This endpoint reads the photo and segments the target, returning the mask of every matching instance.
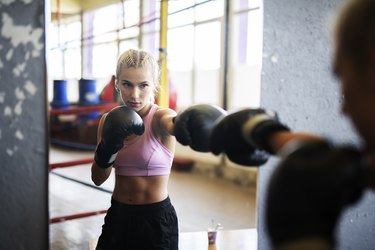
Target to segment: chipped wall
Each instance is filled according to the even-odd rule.
[[[340,92],[339,85],[333,78],[331,71],[331,43],[329,27],[332,23],[333,13],[336,8],[344,0],[264,0],[264,31],[263,68],[261,85],[261,106],[277,111],[282,121],[287,123],[294,130],[307,131],[326,136],[337,143],[344,142],[358,143],[359,141],[349,121],[340,113]],[[374,249],[375,243],[375,215],[374,208],[375,198],[374,193],[366,193],[360,202],[345,211],[338,227],[338,249]],[[277,163],[277,159],[275,157],[259,170],[258,178],[258,249],[266,250],[270,249],[268,236],[265,231],[264,211],[265,207],[265,195],[269,178]]]
[[[46,93],[45,33],[44,28],[45,21],[44,8],[44,1],[20,0],[0,0],[0,155],[1,165],[0,183],[1,187],[0,192],[1,201],[0,218],[1,223],[0,232],[0,249],[48,249],[48,165]]]

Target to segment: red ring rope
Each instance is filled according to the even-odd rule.
[[[106,210],[98,210],[100,211],[96,211],[90,212],[82,213],[71,215],[58,217],[52,218],[49,221],[50,224],[62,222],[69,220],[77,219],[86,217],[93,216],[106,213],[108,211]]]
[[[73,166],[78,165],[88,164],[93,162],[94,160],[93,158],[89,158],[87,159],[83,159],[71,161],[57,163],[53,163],[49,164],[49,169],[51,170],[57,168],[61,168]]]
[[[81,106],[65,109],[51,109],[48,113],[52,116],[62,115],[77,114],[84,114],[93,112],[98,111],[108,111],[120,105],[116,102],[113,103],[109,103],[96,105],[85,106]]]

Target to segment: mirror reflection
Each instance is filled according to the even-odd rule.
[[[215,155],[205,150],[208,139],[196,135],[199,145],[184,145],[184,137],[175,132],[185,125],[180,119],[185,115],[196,123],[197,112],[215,114],[213,118],[204,119],[205,123],[213,122],[221,116],[219,107],[227,111],[250,106],[259,107],[261,61],[262,55],[262,14],[261,1],[195,1],[165,1],[147,1],[141,0],[119,1],[104,0],[98,1],[52,1],[51,2],[51,19],[48,25],[48,90],[50,138],[50,175],[49,179],[50,213],[50,249],[96,249],[100,237],[104,243],[106,236],[104,232],[109,218],[115,218],[107,209],[116,209],[122,204],[144,206],[148,209],[150,204],[173,204],[172,209],[162,212],[175,213],[178,223],[170,222],[168,228],[173,227],[178,234],[179,249],[224,249],[225,244],[232,244],[233,249],[247,249],[256,245],[256,192],[257,170],[237,164],[222,155]],[[156,139],[157,156],[163,164],[170,158],[171,170],[158,169],[158,159],[153,159],[151,152],[147,155],[156,170],[145,173],[129,169],[149,145],[130,148],[131,144],[146,134]],[[134,210],[132,206],[120,209],[126,214]],[[186,132],[193,134],[200,130],[198,126]],[[131,133],[112,132],[119,127]],[[124,104],[133,110],[117,109]],[[226,11],[226,2],[230,3],[230,13]],[[129,64],[130,58],[141,63]],[[121,117],[122,125],[118,124],[117,116]],[[186,110],[194,114],[186,115]],[[126,165],[128,170],[120,169]],[[138,123],[138,114],[142,122]]]

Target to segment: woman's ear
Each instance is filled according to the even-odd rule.
[[[120,92],[120,89],[119,89],[117,84],[114,85],[116,91],[119,92]]]

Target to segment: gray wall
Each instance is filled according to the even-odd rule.
[[[348,119],[342,116],[340,112],[340,92],[339,85],[331,75],[331,38],[329,28],[329,24],[335,9],[343,1],[335,0],[264,0],[264,54],[261,95],[261,106],[277,111],[281,120],[289,125],[294,130],[307,131],[326,136],[337,142],[354,142],[358,145],[359,141]],[[344,213],[339,229],[339,249],[374,249],[375,243],[374,233],[375,229],[375,195],[366,192],[365,197],[356,205]],[[259,170],[258,199],[258,223],[259,249],[270,249],[268,237],[265,232],[264,211],[265,206],[264,199],[269,177],[278,161],[274,158]]]
[[[44,15],[44,1],[18,0],[0,0],[0,164],[1,168],[0,181],[0,195],[1,199],[0,220],[0,249],[48,249],[48,161],[46,105],[46,79]]]

